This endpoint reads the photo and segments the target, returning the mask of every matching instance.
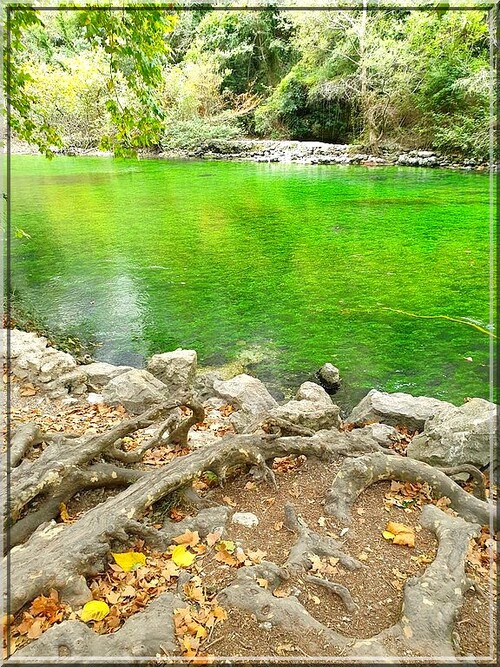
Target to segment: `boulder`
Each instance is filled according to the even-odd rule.
[[[139,414],[155,404],[166,400],[171,393],[170,387],[168,387],[146,370],[133,369],[117,376],[110,381],[102,391],[102,395],[106,404],[113,405],[122,405],[129,411],[134,414]]]
[[[221,381],[216,380],[213,384],[214,392],[229,403],[242,410],[248,414],[257,416],[270,410],[278,405],[265,386],[259,379],[245,374],[240,374],[229,380]]]
[[[193,384],[195,377],[197,361],[197,353],[193,350],[186,350],[179,348],[174,351],[155,355],[150,359],[147,365],[147,371],[163,383],[168,386],[172,393],[180,390],[187,389]]]
[[[474,398],[459,407],[450,406],[427,420],[423,432],[413,438],[407,449],[407,456],[420,460],[435,466],[449,467],[465,464],[471,464],[481,468],[490,464],[490,441],[492,437],[496,443],[496,427],[497,405],[482,399]],[[496,447],[493,447],[494,464],[496,467]]]
[[[327,392],[318,384],[311,382],[304,382],[299,388],[295,397],[297,401],[301,401],[305,400],[322,405],[331,406],[332,404],[332,400]]]
[[[10,333],[10,355],[11,369],[14,375],[20,379],[31,383],[47,393],[52,398],[61,398],[66,396],[70,393],[80,395],[86,391],[86,375],[77,364],[73,356],[47,345],[47,339],[28,332],[12,329]],[[3,329],[4,352],[6,356],[7,331]]]
[[[332,393],[335,393],[339,389],[340,385],[340,376],[339,369],[330,363],[325,363],[317,372],[317,376],[321,383],[326,389]]]
[[[400,425],[412,430],[422,431],[426,420],[436,415],[440,410],[454,408],[452,404],[432,398],[424,397],[416,397],[402,392],[392,393],[387,393],[372,389],[352,411],[345,423],[360,425],[376,422],[380,422],[394,426]]]
[[[81,367],[87,376],[87,384],[90,389],[95,390],[101,389],[108,384],[110,380],[123,373],[124,373],[134,369],[128,366],[115,366],[111,364],[103,362],[94,362],[96,363],[86,364]]]
[[[215,393],[214,386],[214,382],[223,380],[221,373],[217,371],[206,371],[196,376],[194,384],[194,390],[199,400],[205,401],[213,397]]]
[[[263,383],[257,378],[244,374],[240,374],[228,380],[220,381],[216,380],[213,384],[213,389],[215,394],[239,410],[231,415],[230,421],[236,431],[240,433],[244,431],[247,426],[253,422],[260,416],[264,416],[273,408],[278,406],[277,402],[271,395]]]
[[[391,440],[396,441],[401,439],[402,435],[393,427],[383,423],[374,423],[365,426],[362,431],[370,436],[380,445],[387,445]]]
[[[339,428],[340,424],[340,408],[333,403],[330,397],[324,389],[315,383],[307,382],[301,385],[296,395],[296,399],[288,402],[271,410],[270,415],[283,419],[294,424],[309,428],[315,431],[324,430],[328,430],[332,428]]]

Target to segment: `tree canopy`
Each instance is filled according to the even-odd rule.
[[[284,11],[272,6],[258,11],[212,9],[209,5],[180,10],[149,6],[122,9],[107,7],[52,10],[10,7],[8,23],[10,41],[4,69],[11,107],[11,127],[16,136],[33,143],[48,155],[60,147],[102,147],[124,156],[140,148],[159,146],[181,148],[242,136],[362,143],[374,150],[383,145],[428,148],[480,157],[488,155],[490,114],[489,24],[487,11],[403,10]]]

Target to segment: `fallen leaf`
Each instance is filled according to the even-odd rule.
[[[59,512],[61,520],[65,523],[72,523],[72,520],[68,512],[67,507],[65,503],[60,503],[59,508]]]
[[[273,591],[273,595],[274,597],[283,598],[289,597],[291,593],[291,589],[287,588],[278,588]]]
[[[368,559],[368,554],[367,554],[364,552],[363,552],[359,554],[357,558],[361,561],[367,561]]]
[[[19,393],[21,397],[28,397],[33,396],[37,394],[37,390],[32,383],[28,383],[22,387],[21,388]]]
[[[37,638],[42,634],[43,630],[42,623],[42,619],[35,619],[35,620],[31,626],[27,633],[27,637],[31,639],[35,639]]]
[[[235,508],[236,504],[229,496],[223,496],[223,499],[225,503]]]
[[[276,531],[280,531],[283,528],[284,524],[282,521],[279,521],[274,524],[274,528]]]
[[[223,550],[225,550],[230,553],[234,552],[236,546],[234,542],[229,540],[221,540],[217,548]]]
[[[265,589],[267,589],[269,583],[267,579],[263,578],[257,578],[256,580],[259,585],[260,586]]]
[[[235,558],[225,549],[220,549],[217,553],[215,557],[216,560],[221,562],[227,565],[231,566],[240,565],[239,561]]]
[[[247,555],[250,560],[255,564],[260,564],[266,555],[266,553],[259,549],[258,549],[254,551],[250,550],[247,550]]]
[[[255,490],[257,487],[256,483],[250,481],[246,483],[244,489],[247,490]]]
[[[85,604],[80,613],[80,618],[83,622],[87,622],[92,620],[97,621],[101,620],[106,617],[109,613],[110,609],[108,605],[103,601],[93,600]]]
[[[196,555],[190,552],[188,552],[186,547],[183,543],[173,548],[172,555],[172,561],[180,567],[187,568],[191,566],[196,559]]]
[[[382,536],[387,540],[393,540],[395,536],[395,534],[389,531],[385,530],[386,531],[382,531]]]
[[[383,535],[386,539],[392,539],[384,535],[385,532],[393,535],[393,544],[403,545],[410,547],[414,547],[415,543],[415,532],[413,528],[409,526],[395,522],[388,522],[385,530]]]
[[[194,547],[198,544],[200,540],[198,531],[193,531],[187,530],[182,534],[172,539],[178,544],[183,544]]]
[[[222,535],[222,531],[216,532],[218,531],[216,531],[212,533],[208,533],[205,539],[208,546],[210,547],[214,545],[215,543],[219,541]]]
[[[111,553],[116,563],[121,567],[124,572],[129,572],[137,569],[141,566],[146,564],[146,558],[144,554],[139,552],[126,552],[122,553]]]

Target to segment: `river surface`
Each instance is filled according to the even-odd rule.
[[[460,404],[466,396],[489,397],[489,187],[487,174],[416,168],[263,164],[240,162],[117,160],[106,158],[16,156],[12,157],[12,227],[30,235],[12,239],[12,280],[17,299],[40,315],[50,327],[102,342],[95,355],[99,360],[140,366],[148,355],[181,347],[197,349],[200,365],[220,365],[248,355],[251,373],[289,393],[328,360],[340,368],[344,384],[337,401],[351,406],[371,388],[433,396]]]

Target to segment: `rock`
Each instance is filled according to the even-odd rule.
[[[166,400],[171,393],[170,387],[168,387],[146,370],[135,369],[119,375],[112,379],[103,390],[102,395],[106,404],[113,405],[122,405],[129,411],[134,414],[139,414],[154,404],[159,403]]]
[[[270,411],[270,415],[287,421],[297,425],[306,427],[315,431],[323,430],[327,430],[340,427],[340,408],[330,400],[330,404],[314,402],[309,400],[292,400]]]
[[[299,401],[305,400],[321,405],[332,406],[332,400],[327,392],[318,384],[311,382],[304,382],[299,388],[296,394],[296,400]]]
[[[87,374],[87,384],[90,389],[95,390],[101,389],[109,383],[109,381],[119,375],[134,369],[128,366],[115,366],[111,364],[103,362],[96,362],[84,365],[80,368]]]
[[[213,387],[217,395],[224,399],[235,407],[240,409],[243,414],[234,413],[230,418],[237,431],[241,432],[245,426],[255,419],[257,416],[266,414],[273,408],[278,406],[278,404],[268,391],[264,384],[257,378],[244,374],[240,374],[229,380],[221,381],[215,381]]]
[[[72,355],[61,351],[47,345],[47,339],[35,334],[13,329],[10,332],[10,353],[11,369],[14,375],[21,379],[26,380],[46,392],[52,398],[65,398],[69,393],[80,395],[86,391],[86,375],[77,364]],[[6,344],[6,330],[4,330],[4,343]]]
[[[248,512],[235,512],[232,516],[232,522],[250,528],[257,526],[259,522],[258,518],[255,514]]]
[[[475,398],[459,407],[450,406],[428,419],[422,433],[414,437],[407,449],[407,456],[423,461],[435,466],[449,467],[464,464],[471,464],[481,468],[490,464],[490,439],[496,437],[496,424],[497,406],[483,399]],[[497,465],[496,447],[494,447],[494,465]]]
[[[362,425],[374,422],[380,422],[394,426],[398,425],[405,426],[409,429],[421,431],[427,419],[433,416],[445,408],[453,408],[452,404],[432,398],[424,397],[416,397],[402,392],[394,393],[387,393],[372,389],[352,411],[345,423]]]
[[[386,444],[391,440],[395,441],[401,439],[401,434],[393,427],[383,423],[375,423],[364,426],[362,430],[365,433],[371,436],[377,443],[382,445]]]
[[[147,365],[147,371],[170,388],[171,393],[181,390],[188,389],[193,384],[195,377],[197,361],[197,353],[193,350],[186,350],[179,348],[174,351],[155,355],[150,359]]]
[[[214,382],[223,380],[221,373],[217,371],[207,371],[196,376],[194,384],[194,390],[199,400],[203,402],[215,396],[214,386]]]
[[[87,402],[90,404],[100,404],[104,403],[104,399],[102,395],[97,393],[89,392],[87,396]]]
[[[326,389],[332,393],[335,393],[339,389],[340,385],[340,376],[339,369],[334,366],[330,363],[326,363],[317,371],[317,376],[321,383]]]

